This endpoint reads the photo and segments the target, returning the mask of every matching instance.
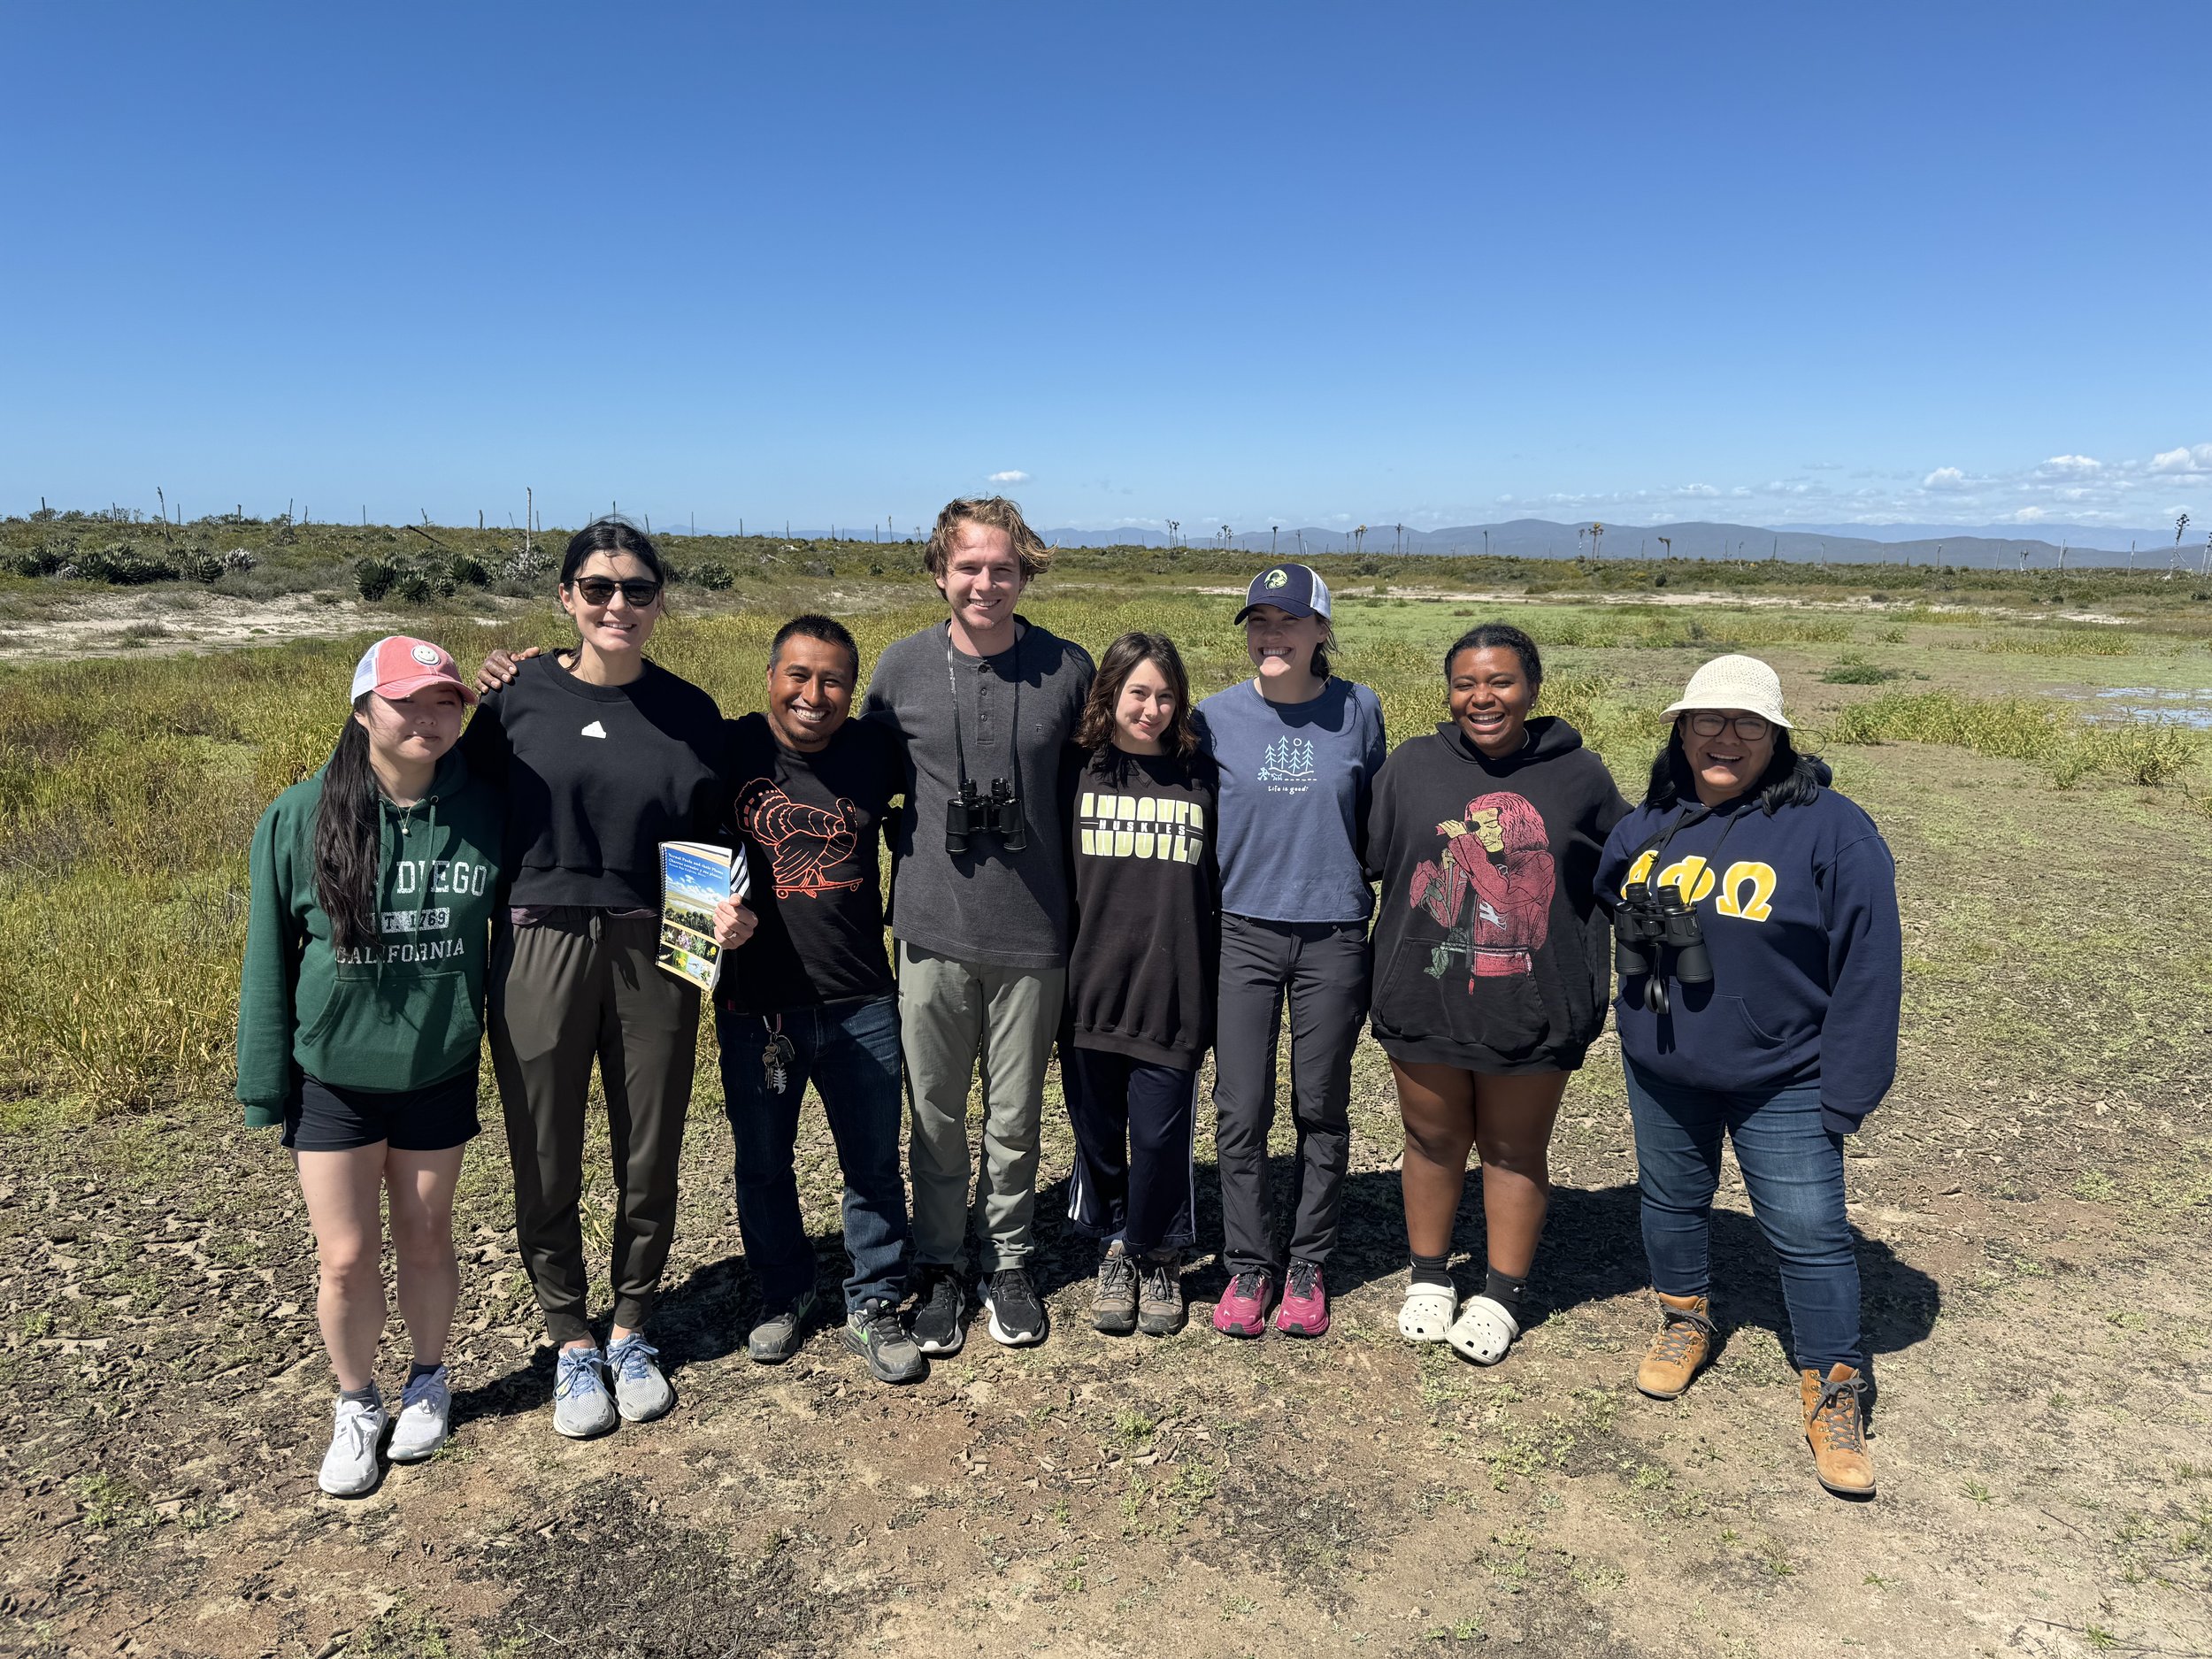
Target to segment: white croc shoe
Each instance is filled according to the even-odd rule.
[[[1464,1302],[1445,1337],[1455,1349],[1477,1363],[1490,1365],[1502,1360],[1521,1328],[1505,1306],[1487,1296],[1477,1295]]]
[[[1401,1333],[1409,1342],[1431,1343],[1445,1340],[1457,1309],[1456,1290],[1448,1286],[1416,1283],[1409,1286],[1397,1320]]]

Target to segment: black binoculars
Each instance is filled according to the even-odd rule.
[[[1715,976],[1695,911],[1679,887],[1669,882],[1655,887],[1647,879],[1628,885],[1615,917],[1616,970],[1624,982],[1632,977],[1647,976],[1642,999],[1652,1011],[1664,1013],[1670,1006],[1662,951],[1672,951],[1671,977],[1686,985],[1709,984]]]
[[[1020,803],[1005,779],[993,780],[987,798],[972,780],[962,780],[959,795],[947,802],[946,843],[948,854],[961,855],[968,853],[972,838],[979,835],[996,835],[1006,850],[1018,853],[1026,848],[1026,829]]]

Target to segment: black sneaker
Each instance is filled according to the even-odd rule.
[[[1126,1255],[1121,1240],[1114,1240],[1100,1263],[1094,1303],[1094,1326],[1102,1333],[1125,1336],[1136,1329],[1138,1321],[1138,1275],[1135,1263]]]
[[[782,1363],[796,1355],[803,1345],[807,1332],[818,1317],[818,1296],[811,1288],[792,1302],[779,1310],[765,1310],[749,1335],[748,1354],[754,1362],[764,1364]]]
[[[916,1279],[917,1302],[910,1325],[918,1348],[924,1355],[949,1355],[959,1352],[964,1341],[965,1294],[957,1273],[948,1266],[926,1266],[918,1270]]]
[[[1166,1249],[1145,1255],[1139,1265],[1138,1326],[1146,1335],[1170,1336],[1182,1329],[1187,1317],[1181,1274],[1181,1260],[1179,1251]]]
[[[1026,1347],[1043,1342],[1047,1334],[1047,1312],[1025,1267],[1004,1268],[986,1277],[980,1287],[979,1299],[990,1316],[988,1330],[995,1340],[1009,1347]]]
[[[871,1372],[879,1381],[891,1384],[916,1381],[926,1374],[927,1363],[918,1347],[898,1319],[894,1304],[885,1299],[872,1299],[849,1315],[842,1334],[847,1346],[865,1359]]]

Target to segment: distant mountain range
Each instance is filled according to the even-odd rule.
[[[2116,531],[2038,525],[2034,535],[2023,535],[2017,526],[1862,526],[1775,527],[1698,521],[1642,526],[1607,523],[1594,543],[1589,520],[1569,523],[1525,518],[1425,532],[1370,526],[1363,539],[1340,530],[1305,526],[1236,533],[1228,539],[1184,534],[1186,545],[1229,547],[1280,559],[1310,553],[1493,554],[1525,558],[1571,557],[1594,552],[1606,557],[1778,558],[1790,562],[1945,564],[1988,568],[2048,568],[2059,565],[2062,547],[2066,565],[2124,564],[2129,540],[2139,540],[2144,568],[2163,567],[2172,534],[2162,545],[2155,532]],[[1064,546],[1165,546],[1169,538],[1156,530],[1126,526],[1094,532],[1065,528],[1044,533],[1047,541]]]

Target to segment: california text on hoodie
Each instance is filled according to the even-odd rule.
[[[314,888],[313,837],[323,784],[320,773],[282,792],[263,815],[251,843],[249,925],[239,1007],[236,1092],[250,1127],[280,1124],[304,1074],[334,1087],[395,1093],[421,1088],[476,1068],[482,1033],[489,925],[499,891],[503,811],[497,794],[474,777],[457,748],[441,760],[425,799],[405,809],[380,802],[380,936],[372,945],[341,952]]]
[[[1604,764],[1566,721],[1542,716],[1527,721],[1525,748],[1502,760],[1486,757],[1453,721],[1399,747],[1378,775],[1368,844],[1369,874],[1382,884],[1374,941],[1373,1035],[1400,1062],[1450,1065],[1491,1075],[1576,1069],[1603,1025],[1610,965],[1609,932],[1593,890],[1608,831],[1629,810]]]
[[[1640,808],[1613,828],[1598,876],[1603,902],[1609,913],[1625,883],[1649,872],[1644,853],[1675,826],[1656,879],[1678,886],[1691,900],[1715,971],[1710,985],[1669,984],[1671,1012],[1655,1014],[1644,1005],[1645,977],[1624,980],[1615,1015],[1625,1059],[1654,1078],[1677,1086],[1738,1091],[1773,1088],[1818,1079],[1824,1122],[1834,1133],[1851,1133],[1882,1098],[1894,1078],[1901,983],[1901,939],[1892,855],[1866,811],[1824,786],[1809,802],[1767,812],[1755,791],[1709,812],[1694,802],[1663,809]]]

